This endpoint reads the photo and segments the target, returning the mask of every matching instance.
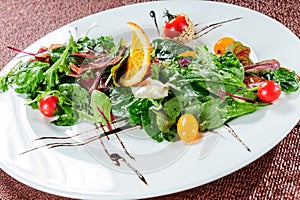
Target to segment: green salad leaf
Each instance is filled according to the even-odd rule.
[[[192,48],[187,46],[170,40],[164,39],[156,39],[152,41],[152,42],[153,49],[152,56],[162,60],[169,59],[171,59],[175,57],[184,52],[189,51],[193,51],[193,49]]]
[[[91,100],[90,106],[92,109],[94,117],[94,122],[101,123],[107,126],[110,126],[111,122],[111,103],[109,97],[102,92],[101,92],[97,90],[92,91]]]
[[[45,76],[44,72],[49,68],[49,64],[38,61],[36,61],[32,62],[18,63],[9,73],[4,76],[0,78],[0,88],[3,92],[8,90],[9,86],[15,84],[15,90],[17,93],[24,94],[28,94],[27,98],[29,99],[33,99],[37,96],[38,92],[42,90],[43,89],[41,86],[44,80]]]
[[[50,90],[54,88],[57,85],[59,85],[60,81],[59,81],[61,73],[64,75],[69,72],[70,69],[67,63],[66,59],[70,50],[73,45],[74,47],[74,41],[72,35],[69,40],[68,44],[63,52],[61,56],[45,73],[45,80],[44,85],[46,86],[46,90]]]
[[[103,36],[96,38],[83,37],[75,41],[71,35],[68,43],[47,51],[47,60],[40,61],[36,58],[26,62],[17,64],[5,75],[0,78],[0,91],[5,93],[12,85],[17,93],[24,94],[29,100],[28,105],[35,109],[39,107],[40,100],[47,95],[54,95],[59,99],[54,114],[55,118],[51,123],[60,126],[71,126],[84,120],[105,125],[111,130],[112,116],[126,119],[127,125],[141,126],[150,137],[158,142],[167,141],[178,141],[177,128],[177,121],[184,114],[191,114],[197,118],[200,131],[212,130],[237,117],[254,112],[258,109],[269,104],[261,102],[257,94],[257,88],[247,88],[244,82],[245,76],[259,76],[260,79],[273,80],[280,84],[282,92],[296,92],[299,88],[299,78],[296,73],[280,67],[280,63],[274,59],[263,61],[253,64],[249,57],[250,49],[239,42],[231,43],[224,55],[213,55],[206,46],[191,47],[164,39],[156,39],[152,41],[152,55],[151,71],[143,79],[144,83],[133,87],[143,90],[143,84],[159,83],[165,87],[167,94],[158,99],[148,97],[140,98],[134,95],[134,88],[124,87],[118,84],[118,80],[123,72],[130,53],[121,38],[116,45],[112,36]],[[156,90],[157,85],[150,85]]]
[[[265,78],[268,80],[273,80],[278,83],[279,83],[280,86],[282,91],[287,92],[296,92],[299,88],[300,84],[299,82],[299,78],[295,71],[288,71],[288,70],[284,68],[282,68],[275,70],[271,71],[267,74],[264,75],[264,79]]]

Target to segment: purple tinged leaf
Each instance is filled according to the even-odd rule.
[[[280,63],[275,59],[271,59],[269,60],[265,60],[252,65],[248,65],[244,67],[245,71],[245,72],[255,74],[264,74],[274,70],[280,69]]]
[[[220,89],[217,90],[219,91],[217,91],[221,99],[223,100],[225,99],[224,95],[227,96],[232,97],[232,98],[241,100],[246,101],[251,103],[255,103],[255,101],[251,99],[246,98],[241,96],[235,95]]]
[[[188,67],[188,65],[192,62],[187,58],[184,57],[180,59],[179,58],[178,63],[179,67],[183,68]]]
[[[111,123],[111,105],[109,97],[106,96],[103,92],[96,90],[95,89],[92,93],[91,97],[91,101],[90,105],[92,109],[94,117],[94,121],[97,123],[100,123],[105,125],[109,129],[110,129]]]
[[[26,52],[23,50],[18,49],[14,47],[7,46],[7,48],[11,49],[12,50],[17,52],[26,54],[32,56],[36,56],[36,54],[30,52]]]
[[[109,130],[110,131],[112,131],[113,130],[111,124],[110,120],[106,117],[103,111],[95,104],[95,106],[100,115],[102,116],[106,123],[107,127]]]

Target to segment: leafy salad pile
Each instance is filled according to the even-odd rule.
[[[270,102],[262,101],[257,94],[261,83],[270,80],[278,83],[282,92],[296,92],[299,88],[299,79],[296,73],[280,66],[279,62],[273,59],[254,63],[249,58],[250,49],[239,42],[234,42],[228,46],[223,55],[217,55],[209,51],[205,46],[191,47],[166,39],[153,39],[152,44],[153,50],[151,56],[151,70],[145,77],[142,84],[131,87],[125,87],[119,84],[118,80],[122,74],[123,67],[126,63],[129,53],[129,49],[121,39],[117,44],[111,36],[103,36],[92,39],[86,36],[75,41],[71,35],[67,44],[51,46],[47,48],[42,47],[36,55],[29,61],[17,64],[6,74],[0,77],[0,91],[4,92],[13,86],[16,93],[23,94],[28,100],[28,105],[35,109],[41,109],[41,103],[46,97],[56,96],[50,115],[54,117],[52,123],[58,126],[69,126],[85,121],[100,123],[109,126],[115,117],[125,117],[128,124],[133,126],[140,125],[150,137],[157,141],[177,141],[177,121],[184,113],[192,114],[197,120],[199,127],[199,132],[218,128],[229,120],[255,111],[263,106],[269,105]],[[161,90],[159,95],[154,93]],[[139,95],[142,90],[143,96]]]

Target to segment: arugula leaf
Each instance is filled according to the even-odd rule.
[[[15,83],[16,79],[15,78],[16,72],[18,72],[22,66],[23,66],[21,62],[18,62],[15,66],[11,68],[7,74],[1,77],[0,78],[0,92],[5,92],[10,88],[8,87]]]
[[[108,52],[115,46],[113,37],[111,36],[101,36],[97,38],[93,39],[90,39],[90,38],[86,36],[87,37],[79,38],[76,43],[76,44],[78,51],[87,51],[91,49],[92,49],[98,52],[102,52],[106,51]]]
[[[48,91],[52,89],[60,83],[59,78],[59,73],[61,73],[64,75],[69,72],[70,69],[67,63],[66,59],[68,55],[69,51],[74,44],[74,40],[72,36],[71,36],[69,40],[68,44],[65,49],[61,56],[45,73],[45,78],[44,83],[46,87],[46,91],[47,89]]]
[[[40,90],[42,90],[41,86],[43,82],[44,78],[44,71],[45,71],[49,68],[49,64],[38,61],[33,61],[35,62],[26,62],[13,69],[14,71],[7,74],[6,77],[2,77],[5,81],[4,85],[5,85],[4,89],[8,89],[7,86],[15,83],[16,84],[15,91],[18,93],[23,94],[27,94],[29,99],[34,99]]]
[[[51,121],[51,123],[57,126],[71,126],[75,124],[76,122],[76,118],[75,120],[74,116],[71,116],[67,114],[62,114],[55,120]]]

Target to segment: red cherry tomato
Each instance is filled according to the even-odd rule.
[[[274,81],[270,80],[264,82],[259,86],[258,91],[258,96],[261,101],[268,103],[270,103],[278,99],[281,93],[281,90],[279,84]]]
[[[178,15],[177,16],[166,23],[164,29],[164,34],[166,37],[171,38],[171,39],[180,35],[188,26],[188,24],[185,17],[186,16]]]
[[[42,114],[47,117],[52,117],[55,110],[57,106],[58,101],[58,97],[53,95],[49,96],[47,96],[43,97],[39,103],[39,109]]]

